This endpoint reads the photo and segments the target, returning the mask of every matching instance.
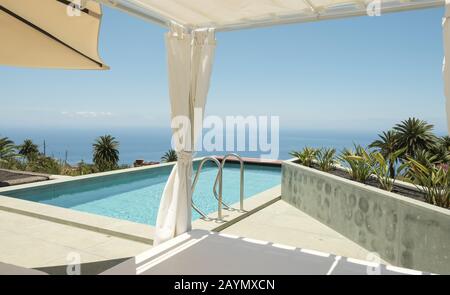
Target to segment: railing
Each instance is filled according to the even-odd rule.
[[[237,154],[233,153],[231,153],[224,156],[221,164],[222,172],[228,158],[233,157],[237,159],[240,163],[240,211],[244,211],[244,162],[242,158],[242,157]],[[214,195],[219,202],[219,199],[217,195],[216,189],[218,182],[220,182],[223,180],[219,180],[217,176],[216,178],[213,189]],[[235,209],[223,202],[222,201],[222,205],[229,210],[233,210]]]
[[[222,196],[222,181],[223,169],[221,163],[214,157],[205,157],[200,163],[197,170],[191,189],[192,197],[195,190],[196,185],[198,181],[201,171],[205,163],[209,161],[213,162],[217,165],[218,169],[218,173],[216,177],[216,181],[214,185],[214,194],[218,201],[218,219],[221,220],[223,219],[222,210],[222,203],[223,205]],[[192,206],[201,216],[207,220],[212,220],[207,215],[207,214],[200,210],[192,199]],[[216,186],[218,180],[219,190],[216,197]]]
[[[223,207],[228,210],[237,210],[226,204],[223,200],[223,170],[225,165],[228,158],[233,157],[237,159],[240,163],[240,211],[244,211],[244,162],[242,158],[237,154],[232,153],[224,156],[221,163],[214,157],[211,156],[203,158],[199,165],[192,184],[191,191],[192,196],[193,196],[199,177],[203,168],[204,164],[208,162],[212,162],[216,164],[218,168],[218,172],[214,182],[213,191],[214,196],[218,202],[218,220],[222,220],[223,216],[222,211]],[[197,206],[192,199],[192,205],[193,209],[197,212],[206,220],[213,220]],[[216,190],[218,185],[218,191]]]

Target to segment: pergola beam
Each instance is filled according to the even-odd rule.
[[[134,4],[129,1],[125,0],[92,0],[99,3],[112,8],[117,9],[133,16],[135,16],[148,22],[167,28],[172,19],[168,18],[147,9],[143,6],[139,6]]]
[[[215,30],[221,32],[264,27],[300,23],[312,22],[324,20],[328,20],[346,18],[361,16],[367,16],[367,12],[366,8],[362,8],[351,10],[341,10],[336,8],[334,9],[324,10],[317,14],[307,15],[296,15],[279,17],[276,20],[248,22],[242,23],[216,25]],[[445,0],[437,0],[424,3],[414,3],[408,2],[408,4],[402,4],[395,6],[384,7],[382,5],[380,9],[381,14],[384,14],[398,12],[413,10],[442,7],[445,3]]]
[[[185,26],[187,30],[203,28],[203,27],[214,28],[218,31],[230,31],[278,25],[312,22],[323,20],[328,20],[361,16],[367,15],[366,6],[361,6],[352,10],[335,7],[320,11],[312,5],[309,0],[303,0],[306,5],[311,8],[311,14],[300,14],[296,13],[291,15],[283,16],[278,16],[272,19],[258,20],[247,19],[243,22],[223,23],[211,23],[199,25],[193,27],[186,24],[180,23],[176,20],[158,13],[148,8],[142,2],[139,6],[139,1],[119,0],[93,0],[113,8],[118,9],[147,21],[163,27],[167,27],[173,21]],[[440,7],[444,6],[446,0],[435,0],[424,2],[413,3],[407,0],[395,5],[386,6],[382,4],[380,8],[381,14]],[[363,3],[356,0],[355,3]]]
[[[303,0],[303,1],[311,10],[314,14],[319,15],[319,12],[316,7],[315,8],[313,4],[312,6],[312,3],[308,0]]]

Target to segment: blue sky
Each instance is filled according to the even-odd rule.
[[[364,17],[223,33],[217,33],[218,45],[206,114],[215,115],[280,115],[281,128],[341,130],[383,130],[410,116],[417,116],[435,124],[438,132],[445,133],[445,114],[441,66],[443,53],[441,23],[443,8],[384,15],[380,17]],[[110,71],[76,71],[20,69],[1,67],[1,93],[0,124],[5,134],[8,128],[27,128],[39,126],[43,128],[102,128],[106,126],[123,127],[166,127],[170,124],[165,50],[163,38],[165,29],[110,9],[105,9],[100,40],[100,52],[105,62],[112,67]]]

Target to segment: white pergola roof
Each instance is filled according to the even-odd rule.
[[[96,0],[106,5],[118,8],[165,26],[172,21],[189,28],[214,28],[218,31],[223,31],[281,24],[296,23],[356,16],[367,15],[367,6],[375,4],[373,0]],[[446,4],[444,0],[378,0],[381,5],[381,13],[385,13],[442,6]]]

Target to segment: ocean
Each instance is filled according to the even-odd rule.
[[[171,146],[171,129],[157,128],[125,128],[81,129],[26,129],[12,128],[4,129],[0,128],[0,137],[7,136],[17,144],[22,143],[24,139],[32,139],[39,147],[42,152],[44,140],[47,155],[63,160],[67,159],[68,163],[75,164],[81,161],[92,162],[92,144],[99,135],[110,134],[119,141],[120,164],[131,164],[137,159],[143,159],[147,161],[159,161],[162,156]],[[376,132],[346,131],[318,130],[302,130],[284,129],[279,132],[279,148],[278,159],[286,159],[291,158],[289,152],[301,149],[306,146],[313,147],[334,147],[339,151],[346,147],[352,147],[354,143],[366,146],[378,137]],[[234,152],[247,157],[259,157],[266,152],[257,151],[239,151],[235,149],[226,152]],[[213,155],[224,155],[224,151],[214,151],[210,152],[200,151],[196,156]]]

